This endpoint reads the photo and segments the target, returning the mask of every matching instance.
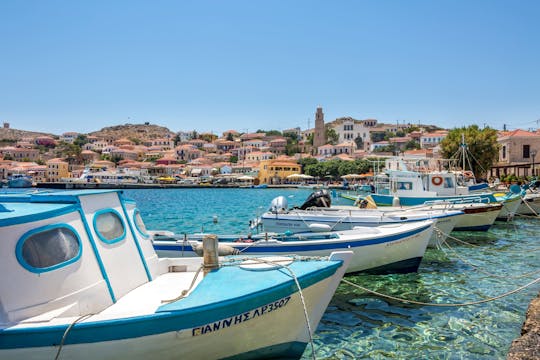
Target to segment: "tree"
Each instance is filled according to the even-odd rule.
[[[410,139],[405,145],[405,150],[421,149],[420,148],[420,144],[416,141],[414,139]]]
[[[309,165],[313,165],[318,163],[318,160],[314,158],[310,157],[304,157],[306,158],[301,158],[298,162],[302,167],[302,168],[305,172],[305,168]]]
[[[227,135],[226,140],[229,141],[234,141],[234,140],[233,136],[231,132],[228,132]]]
[[[456,128],[450,131],[446,137],[441,141],[441,148],[443,157],[447,159],[456,159],[460,167],[461,163],[459,156],[459,150],[466,150],[469,161],[466,165],[472,167],[472,169],[462,169],[465,170],[472,170],[476,178],[484,177],[493,164],[498,158],[498,153],[499,147],[497,141],[497,131],[489,127],[481,129],[476,125],[472,125],[467,127]],[[462,145],[462,133],[464,136],[465,143]]]
[[[354,139],[354,141],[357,147],[357,149],[362,149],[363,147],[363,141],[362,137],[358,136]]]
[[[385,140],[386,133],[381,131],[375,131],[377,132],[372,132],[370,133],[370,137],[373,143],[379,142]]]
[[[87,143],[89,142],[86,135],[82,134],[78,134],[76,138],[73,142],[73,144],[78,146],[81,147]]]
[[[339,140],[339,136],[334,129],[329,126],[327,126],[326,129],[325,138],[326,136],[326,142],[330,144],[335,145],[337,144]]]

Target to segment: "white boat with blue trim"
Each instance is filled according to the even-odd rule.
[[[352,256],[350,251],[334,253],[327,257],[315,259],[297,259],[293,257],[266,258],[224,257],[220,266],[212,270],[202,267],[202,258],[158,258],[135,204],[126,202],[121,191],[77,191],[7,195],[0,196],[0,252],[2,256],[0,270],[5,276],[0,277],[0,359],[119,359],[139,359],[300,358],[339,283]]]
[[[470,192],[469,187],[459,183],[456,173],[444,171],[423,173],[407,170],[406,165],[400,164],[398,170],[390,168],[375,176],[374,193],[364,197],[374,202],[378,206],[414,206],[423,205],[427,202],[443,201],[454,202],[469,202],[474,199],[487,203],[502,203],[503,207],[497,216],[498,220],[508,220],[515,215],[521,202],[521,189],[517,187],[506,193],[494,193],[490,191]]]
[[[433,221],[427,220],[418,222],[398,224],[389,224],[376,227],[357,227],[352,230],[348,230],[328,232],[313,232],[293,234],[260,234],[252,236],[226,235],[218,236],[220,248],[223,254],[234,254],[243,253],[251,255],[270,255],[293,254],[305,256],[326,256],[334,251],[351,250],[354,254],[348,266],[347,273],[356,273],[361,272],[373,274],[406,273],[417,271],[425,252],[431,235],[433,231]],[[158,230],[154,236],[154,247],[159,256],[200,256],[201,239],[204,234],[193,234],[189,236],[177,236],[166,232],[161,234]]]
[[[441,232],[433,232],[429,241],[433,247],[447,237],[441,234],[449,234],[456,224],[458,215],[464,214],[461,210],[445,209],[423,209],[407,212],[397,209],[389,211],[376,209],[358,208],[347,208],[335,207],[331,205],[331,198],[326,190],[320,190],[311,194],[303,205],[298,208],[289,208],[287,199],[281,196],[274,199],[271,204],[270,209],[252,222],[252,227],[256,228],[262,224],[263,231],[279,233],[293,233],[322,232],[351,230],[357,227],[378,227],[382,225],[401,224],[429,220],[433,221],[435,226]]]

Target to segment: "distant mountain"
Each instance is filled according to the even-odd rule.
[[[150,139],[170,137],[174,137],[176,134],[165,127],[149,124],[126,124],[122,125],[119,125],[102,128],[101,130],[89,133],[88,135],[102,137],[112,136],[118,139],[123,138],[143,140],[141,139]]]

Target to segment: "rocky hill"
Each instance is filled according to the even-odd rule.
[[[175,133],[169,130],[168,128],[156,125],[148,124],[126,124],[122,125],[119,125],[102,128],[101,130],[90,133],[87,135],[103,137],[114,137],[118,139],[123,138],[143,140],[141,139],[150,139],[170,137],[175,137]]]
[[[57,137],[56,135],[44,133],[28,131],[9,128],[0,128],[0,142],[4,143],[9,142],[15,142],[24,138],[29,137],[44,136]]]

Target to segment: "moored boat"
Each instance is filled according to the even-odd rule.
[[[274,258],[226,257],[219,267],[210,270],[199,258],[158,258],[135,205],[125,201],[121,191],[76,191],[52,193],[15,194],[0,196],[0,250],[3,255],[0,270],[9,275],[0,278],[0,359],[75,358],[79,359],[114,358],[146,359],[157,356],[161,359],[184,357],[194,359],[300,357],[311,337],[311,329],[315,329],[339,283],[352,255],[349,250],[314,259],[297,259],[293,256]]]
[[[257,219],[251,222],[256,229],[260,223],[264,231],[280,233],[321,232],[349,230],[359,227],[375,227],[390,224],[399,224],[429,220],[434,221],[434,226],[442,231],[440,233],[449,234],[453,229],[457,220],[456,216],[462,214],[460,210],[444,209],[433,209],[403,212],[399,209],[387,210],[331,207],[331,198],[325,189],[313,193],[300,208],[289,208],[285,197],[278,197],[273,200],[269,211],[265,212]],[[440,234],[433,232],[431,236],[431,242],[444,240]]]
[[[8,187],[13,188],[27,188],[32,187],[33,184],[31,176],[23,174],[13,174],[13,175],[9,177],[7,183]]]
[[[278,255],[291,253],[304,256],[325,256],[334,251],[349,249],[355,253],[348,266],[347,273],[365,272],[377,274],[417,272],[433,230],[433,221],[428,220],[417,222],[398,224],[388,224],[375,227],[356,227],[352,230],[312,233],[314,232],[291,234],[266,234],[251,236],[228,235],[218,237],[221,248],[224,254],[243,253],[253,255]],[[178,236],[168,233],[162,235],[158,232],[153,237],[153,245],[159,256],[171,257],[178,256],[195,256],[200,255],[201,239],[203,235]]]

